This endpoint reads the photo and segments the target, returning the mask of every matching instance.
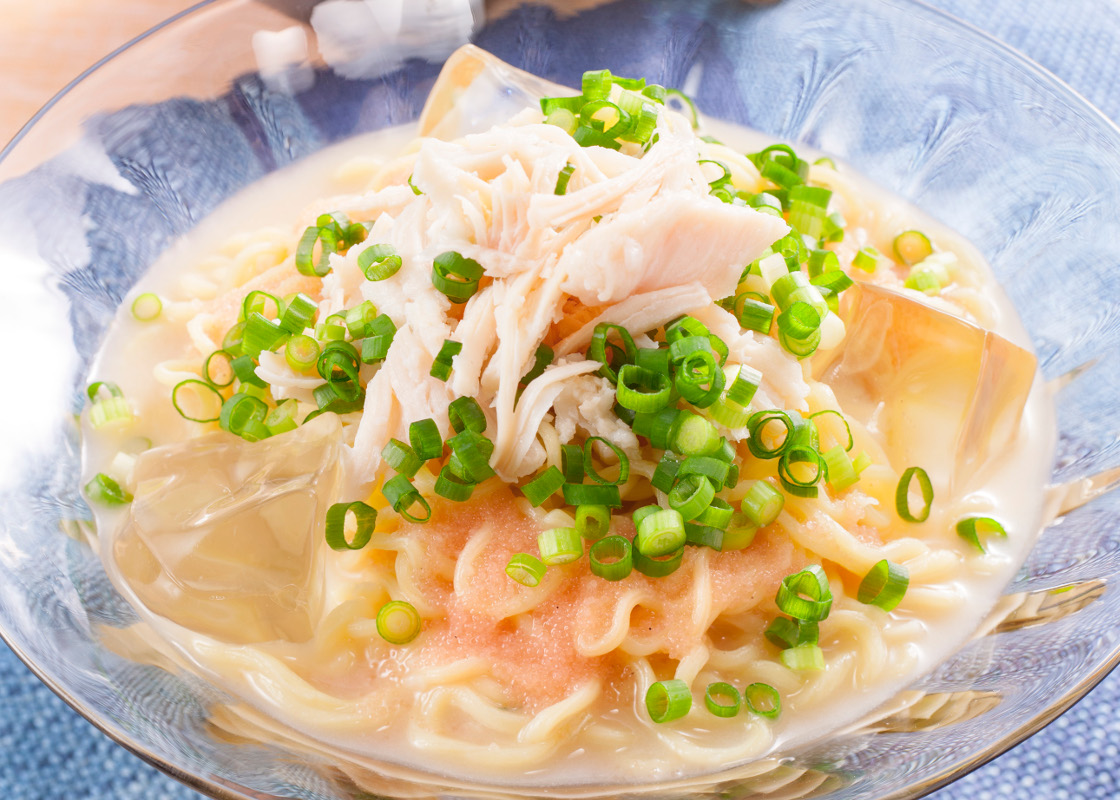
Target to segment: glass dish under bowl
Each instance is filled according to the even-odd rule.
[[[334,33],[314,29],[310,2],[214,0],[170,20],[81,77],[41,112],[0,155],[0,263],[5,285],[0,327],[11,360],[0,415],[0,635],[43,681],[108,736],[198,790],[219,798],[632,795],[673,797],[898,798],[921,796],[974,768],[1046,725],[1103,678],[1120,658],[1120,600],[1109,588],[1120,573],[1120,498],[1108,492],[1120,471],[1120,321],[1115,254],[1120,243],[1120,131],[1071,91],[1013,51],[919,2],[904,0],[790,0],[766,8],[726,1],[517,2],[404,4],[398,34],[390,38],[361,0],[331,0],[356,23]],[[134,620],[84,539],[91,517],[78,489],[79,443],[74,417],[83,404],[85,375],[118,304],[156,256],[229,195],[256,179],[342,138],[415,119],[444,58],[467,38],[521,68],[572,86],[591,65],[690,89],[703,112],[836,155],[969,238],[988,259],[1022,317],[1055,398],[1060,437],[1047,501],[1054,516],[991,616],[967,646],[867,719],[823,740],[742,770],[657,786],[583,785],[530,791],[467,784],[432,773],[388,777],[356,772],[336,758],[221,736],[208,717],[223,693],[197,679],[120,658],[103,645],[103,632]],[[307,31],[310,45],[306,64],[257,63],[253,34],[293,27]]]

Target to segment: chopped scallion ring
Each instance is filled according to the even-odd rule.
[[[822,568],[818,565],[810,565],[804,569],[784,578],[778,590],[775,601],[780,610],[794,619],[815,622],[821,621],[827,618],[831,609],[833,598],[827,578]]]
[[[467,430],[471,430],[479,434],[484,433],[487,427],[487,421],[484,413],[476,400],[470,397],[460,397],[450,403],[448,410],[449,421],[457,434]]]
[[[289,398],[283,401],[275,408],[271,410],[265,418],[264,423],[270,435],[275,436],[295,429],[298,425],[296,418],[298,407],[297,401]]]
[[[563,474],[556,466],[549,466],[544,472],[521,487],[521,491],[533,507],[538,507],[564,485],[565,479]]]
[[[561,467],[566,483],[579,484],[584,480],[584,461],[582,448],[576,444],[566,444],[561,446]]]
[[[903,474],[898,484],[895,497],[897,514],[905,521],[917,523],[925,521],[929,516],[934,495],[932,484],[926,471],[920,467],[909,467]],[[909,504],[910,484],[916,476],[924,505],[924,507],[916,514],[911,512]]]
[[[85,493],[90,500],[107,505],[122,505],[133,501],[133,495],[121,487],[117,481],[103,473],[98,473],[84,487]]]
[[[202,378],[217,388],[224,388],[231,385],[235,377],[230,354],[222,350],[216,350],[207,357],[203,365]]]
[[[668,375],[652,371],[633,364],[625,364],[618,369],[616,391],[618,404],[637,412],[648,413],[656,412],[668,405],[672,390],[672,383]],[[659,350],[654,352],[668,352]]]
[[[600,484],[620,486],[625,483],[629,476],[629,459],[623,450],[603,437],[597,436],[587,437],[583,447],[584,470],[591,479]],[[593,442],[599,442],[611,450],[618,460],[619,473],[617,478],[612,480],[601,476],[594,467]]]
[[[612,535],[600,539],[591,545],[589,552],[590,566],[592,573],[608,581],[616,581],[621,580],[629,576],[633,569],[633,562],[632,545],[624,536]]]
[[[208,382],[196,379],[187,379],[175,385],[171,394],[172,403],[176,411],[185,419],[201,423],[217,422],[220,417],[224,399],[217,389]]]
[[[682,411],[677,416],[669,435],[668,448],[682,455],[706,455],[720,448],[720,436],[714,425],[708,420],[692,412]],[[651,442],[657,448],[657,443],[651,438]]]
[[[678,511],[671,509],[657,509],[645,515],[636,524],[638,530],[633,544],[641,554],[649,558],[669,555],[679,550],[685,543],[684,519]]]
[[[541,560],[530,554],[524,553],[516,553],[510,559],[505,568],[506,574],[513,580],[523,586],[533,588],[538,586],[546,573],[547,567]]]
[[[743,696],[748,710],[765,718],[774,719],[780,715],[781,709],[780,695],[774,687],[764,683],[756,682],[747,686]]]
[[[312,337],[300,334],[291,337],[285,344],[284,352],[286,361],[293,370],[304,373],[310,372],[318,363],[321,353],[319,343]]]
[[[431,278],[433,286],[455,304],[465,303],[475,294],[484,271],[482,266],[476,261],[465,257],[453,250],[438,255],[434,260]]]
[[[576,560],[583,554],[583,547],[581,538],[578,531],[574,528],[556,528],[541,532],[538,536],[538,547],[542,562],[548,566],[554,566],[566,564]]]
[[[664,556],[647,556],[641,553],[636,547],[633,551],[633,568],[645,576],[658,578],[666,576],[676,571],[681,565],[685,548],[683,546],[675,552]]]
[[[562,195],[566,194],[568,183],[574,171],[575,166],[569,162],[561,170],[558,176],[554,191],[555,195]],[[572,130],[575,129],[573,114],[573,121]]]
[[[380,281],[388,279],[397,273],[402,265],[402,258],[391,244],[375,244],[364,249],[358,256],[357,262],[358,266],[369,281]]]
[[[131,311],[134,318],[139,321],[144,322],[148,322],[156,319],[162,314],[162,302],[158,295],[151,293],[144,293],[137,296],[132,304]]]
[[[439,352],[434,360],[429,375],[445,382],[450,376],[453,364],[453,358],[461,352],[463,344],[449,339],[444,341]]]
[[[360,550],[366,546],[371,539],[376,523],[377,511],[362,501],[356,501],[349,503],[335,503],[327,510],[325,538],[328,545],[335,550]],[[347,539],[347,522],[353,520],[353,531]]]
[[[391,439],[381,452],[381,458],[395,470],[409,479],[413,478],[423,464],[423,462],[417,455],[410,446],[396,439]]]
[[[781,651],[779,658],[781,663],[791,670],[800,671],[819,671],[824,669],[825,663],[822,649],[816,644],[804,644]]]
[[[449,466],[444,466],[441,470],[434,485],[434,490],[437,495],[456,502],[464,502],[470,498],[475,487],[474,483],[462,480],[452,472]]]
[[[591,505],[585,504],[577,507],[575,518],[576,528],[584,539],[593,542],[603,538],[608,533],[610,525],[610,509],[604,505]]]
[[[420,615],[416,608],[406,601],[392,601],[383,605],[376,616],[376,627],[379,635],[387,642],[399,645],[406,644],[414,640],[421,631],[422,624]]]
[[[783,489],[791,494],[802,497],[816,497],[818,493],[817,484],[825,475],[826,468],[821,454],[813,447],[798,444],[788,447],[779,458],[778,473]],[[811,473],[798,466],[807,464]]]
[[[452,449],[452,456],[449,465],[458,476],[478,484],[493,476],[495,473],[488,461],[494,450],[494,444],[480,433],[467,429],[449,438],[446,443]]]
[[[790,439],[795,427],[793,421],[786,412],[775,409],[753,413],[747,422],[748,436],[748,448],[753,456],[760,459],[768,459],[780,457],[790,443]],[[783,429],[780,437],[775,435],[771,423],[779,423]],[[776,444],[768,446],[767,441],[773,442],[777,440]]]
[[[410,444],[417,457],[422,461],[438,458],[443,454],[443,442],[437,425],[433,419],[427,418],[410,423],[409,429],[409,438]]]
[[[421,524],[427,522],[431,517],[431,508],[428,502],[413,485],[407,476],[403,474],[399,474],[385,482],[382,488],[382,493],[394,511],[410,522]],[[411,513],[411,509],[418,503],[421,507],[423,516],[416,516]]]
[[[980,539],[981,534],[990,535],[1007,536],[1006,530],[1000,522],[991,517],[977,516],[962,519],[956,525],[957,534],[981,552],[986,552],[985,548]]]
[[[611,508],[621,508],[622,504],[619,489],[616,485],[580,484],[566,482],[562,488],[564,499],[568,505],[602,505]]]
[[[933,253],[933,249],[929,239],[924,233],[916,230],[909,230],[901,233],[896,236],[893,243],[894,252],[905,265],[911,266],[922,261]]]
[[[863,579],[858,589],[857,598],[862,604],[875,605],[888,612],[894,609],[903,599],[909,584],[908,570],[903,566],[884,559],[875,564]]]
[[[705,694],[705,704],[707,708],[713,715],[724,718],[730,718],[735,716],[739,713],[742,702],[741,694],[732,684],[724,682],[714,682],[708,685]]]
[[[313,327],[318,313],[318,305],[312,298],[302,293],[298,293],[289,297],[282,312],[279,316],[279,328],[293,334],[302,334],[305,329]]]
[[[692,695],[688,685],[685,681],[677,679],[654,682],[647,691],[645,699],[646,707],[651,719],[656,723],[666,723],[683,717],[690,711],[692,703]]]
[[[700,475],[681,476],[668,494],[668,502],[671,508],[678,512],[685,521],[691,521],[697,518],[711,503],[715,494],[715,488],[711,481]]]
[[[251,442],[266,438],[270,435],[264,423],[269,407],[260,399],[242,392],[230,396],[222,406],[219,418],[219,424],[222,429],[235,434]]]
[[[764,527],[773,523],[784,507],[785,497],[780,491],[764,480],[757,480],[751,487],[743,498],[741,508],[743,513],[752,524],[758,527]]]

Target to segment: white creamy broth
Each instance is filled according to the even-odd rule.
[[[263,552],[290,549],[298,557],[255,587],[245,608],[269,608],[260,631],[236,616],[239,599],[229,599],[230,620],[217,619],[206,606],[186,609],[207,576],[189,584],[160,579],[147,547],[171,547],[169,540],[129,535],[128,513],[96,506],[102,556],[111,578],[141,613],[131,654],[198,672],[244,702],[216,714],[237,729],[323,751],[385,771],[385,763],[461,777],[532,785],[665,780],[744,762],[824,736],[868,712],[961,646],[992,605],[1029,549],[1040,525],[1042,488],[1048,475],[1055,434],[1050,401],[1036,377],[1017,433],[1006,447],[963,481],[939,485],[930,520],[910,531],[898,521],[875,547],[908,564],[914,576],[906,598],[890,615],[853,600],[859,575],[831,569],[834,587],[852,585],[819,627],[827,668],[819,674],[800,674],[781,665],[758,627],[777,613],[769,602],[715,621],[707,633],[707,663],[693,670],[693,713],[674,724],[651,725],[637,687],[674,660],[663,654],[611,651],[592,668],[584,664],[548,707],[560,725],[524,711],[507,681],[488,674],[486,635],[480,633],[478,655],[444,662],[424,642],[428,626],[412,645],[390,648],[377,643],[369,612],[373,597],[393,597],[402,589],[388,564],[440,559],[439,540],[424,530],[398,527],[387,533],[385,556],[333,552],[307,535],[322,536],[320,505],[357,498],[343,495],[356,483],[349,462],[335,454],[355,441],[351,422],[339,435],[329,414],[313,426],[251,446],[281,448],[283,437],[307,436],[309,458],[332,454],[314,475],[324,499],[298,481],[306,471],[295,456],[282,476],[294,498],[282,514],[265,513],[250,526],[259,537],[222,551],[202,538],[204,551],[176,554],[192,570],[215,564],[245,568],[247,583]],[[155,292],[165,300],[165,313],[158,322],[137,323],[124,303],[90,375],[117,383],[137,412],[136,423],[109,433],[86,426],[85,473],[105,472],[138,435],[157,448],[195,438],[210,429],[181,419],[168,400],[172,385],[199,372],[200,361],[187,338],[186,323],[230,290],[231,275],[289,261],[301,228],[335,206],[312,198],[360,195],[384,164],[411,147],[412,129],[404,128],[355,137],[269,176],[231,198],[158,261],[134,292]],[[1020,344],[1028,340],[1011,306],[975,250],[928,217],[840,166],[838,175],[814,166],[812,180],[835,189],[834,201],[848,215],[849,237],[835,248],[846,265],[857,247],[872,243],[885,253],[899,230],[921,229],[939,250],[957,253],[959,280],[938,304]],[[716,680],[772,683],[782,696],[783,714],[773,723],[743,712],[731,721],[709,715],[703,707],[703,686]],[[479,531],[498,520],[521,519],[526,526],[551,526],[497,489],[484,496],[463,527]],[[998,517],[1010,537],[987,540],[988,554],[979,555],[951,532],[955,519],[976,513]],[[856,486],[882,515],[893,514],[894,481],[908,463],[872,468]],[[763,135],[723,123],[705,122],[705,129],[742,152],[771,143]],[[861,436],[877,442],[890,430],[889,412],[874,398],[863,398],[869,418]],[[853,277],[897,289],[898,278],[852,270]],[[465,546],[485,566],[485,536],[471,535]],[[820,562],[796,543],[793,562]],[[777,549],[781,533],[761,535],[760,546]],[[469,569],[460,565],[454,575],[471,592]],[[676,667],[686,673],[700,652],[694,649]],[[167,606],[167,592],[183,591],[180,607]],[[510,618],[532,625],[531,606]],[[222,639],[235,626],[246,639],[231,643]],[[952,471],[952,464],[926,464],[931,473]],[[236,481],[239,468],[234,457],[225,480]],[[252,232],[275,225],[282,233],[258,236]],[[287,241],[289,253],[272,253],[276,241]],[[554,652],[541,665],[568,662]],[[783,531],[798,520],[791,517],[776,525]],[[704,571],[718,558],[705,551]],[[802,505],[788,500],[787,514]]]

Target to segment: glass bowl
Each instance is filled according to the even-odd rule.
[[[58,694],[113,739],[198,790],[223,798],[621,795],[640,791],[609,782],[532,791],[467,784],[427,773],[358,771],[338,758],[224,735],[210,719],[223,694],[194,678],[117,656],[105,644],[106,634],[134,620],[87,543],[91,516],[78,490],[79,442],[75,422],[89,364],[120,301],[157,255],[232,193],[269,172],[348,136],[415,119],[444,58],[468,38],[516,66],[572,86],[589,64],[690,89],[705,112],[838,156],[966,236],[985,254],[1024,320],[1056,403],[1060,439],[1046,503],[1053,518],[985,624],[959,653],[868,717],[823,740],[735,771],[639,789],[643,795],[671,797],[898,798],[919,796],[978,766],[1047,724],[1097,683],[1120,658],[1120,600],[1109,588],[1120,573],[1120,500],[1111,490],[1120,472],[1120,323],[1114,255],[1120,243],[1120,131],[1072,92],[1008,48],[919,3],[905,0],[789,0],[766,8],[731,2],[618,0],[544,4],[443,2],[402,8],[396,36],[359,0],[330,0],[349,23],[325,30],[305,2],[214,0],[170,20],[82,76],[40,113],[0,155],[0,243],[5,289],[0,325],[11,375],[0,404],[0,632],[16,653]],[[306,62],[289,46],[287,62],[257,33],[294,27],[310,35]]]

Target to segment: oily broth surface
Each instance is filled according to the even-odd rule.
[[[886,645],[904,656],[906,668],[885,682],[863,682],[858,662],[874,655],[857,648],[836,656],[852,662],[841,683],[829,687],[797,686],[782,693],[786,711],[774,727],[771,747],[791,747],[852,721],[957,649],[991,606],[1028,549],[1039,526],[1041,492],[1031,492],[1033,504],[1023,501],[1023,486],[1042,487],[1048,472],[1054,427],[1048,399],[1037,381],[1025,412],[1021,434],[996,465],[959,493],[951,508],[940,509],[945,520],[968,513],[996,513],[1016,535],[992,544],[990,556],[964,559],[965,549],[953,542],[966,570],[947,574],[939,592],[968,600],[938,607],[934,591],[916,611],[900,608],[881,632]],[[587,708],[589,717],[599,723],[572,732],[562,760],[541,766],[513,761],[505,768],[476,760],[468,749],[459,757],[427,739],[428,750],[438,752],[449,773],[506,782],[592,782],[609,773],[623,780],[655,780],[700,770],[686,755],[690,745],[707,746],[728,736],[719,719],[702,720],[669,744],[647,725],[633,722],[643,711],[634,690],[616,683],[625,668],[612,661],[603,671],[617,679]],[[277,173],[232,198],[156,264],[136,291],[153,291],[165,297],[187,297],[207,287],[195,274],[210,253],[219,252],[231,235],[306,216],[308,199],[359,189],[363,168],[350,168],[351,186],[339,186],[335,178],[340,167],[372,153],[397,153],[409,139],[409,130],[400,129],[353,139]],[[386,761],[430,769],[425,751],[415,748],[416,735],[400,717],[375,725],[370,730],[338,732],[288,708],[252,681],[220,670],[223,663],[234,669],[237,662],[209,657],[214,652],[207,638],[146,611],[131,580],[121,573],[107,534],[121,527],[120,515],[96,508],[103,558],[116,584],[142,612],[141,635],[174,662],[200,673],[292,729],[296,741],[328,743],[357,761]],[[178,417],[167,399],[171,386],[151,380],[154,372],[183,353],[182,332],[171,325],[138,323],[130,318],[125,303],[92,373],[99,378],[116,381],[138,410],[146,434],[157,447],[197,435],[196,427]],[[976,255],[960,240],[905,204],[889,205],[882,190],[864,187],[872,201],[870,240],[887,243],[897,230],[921,227],[940,245],[957,250],[983,277],[985,301],[978,306],[984,321],[1013,342],[1027,340],[1013,311]],[[315,643],[291,642],[271,649],[271,657],[298,664],[297,672],[325,691],[353,698],[368,686],[348,676],[347,658],[316,665]],[[436,686],[408,687],[406,675],[422,658],[398,652],[383,654],[378,676],[396,687],[382,700],[408,703],[411,692],[427,703],[443,702]],[[87,431],[84,461],[87,475],[98,472],[130,438]],[[733,649],[749,636],[756,638],[771,611],[744,618],[741,628],[719,627],[716,649]],[[356,564],[328,562],[321,590],[324,607],[331,608],[341,584],[354,579]],[[761,135],[720,124],[710,126],[720,138],[750,151]],[[465,736],[482,735],[460,708],[450,717]],[[842,642],[829,645],[822,625],[822,644],[830,658]],[[753,724],[740,735],[765,743]],[[436,629],[438,637],[453,637],[453,625]],[[862,694],[860,703],[850,702],[854,690]],[[480,632],[474,645],[487,646]]]

